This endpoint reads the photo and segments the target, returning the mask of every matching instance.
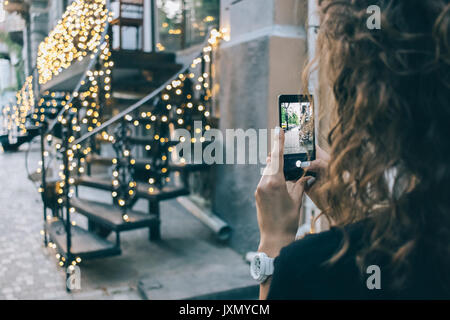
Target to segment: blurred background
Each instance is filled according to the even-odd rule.
[[[313,55],[318,23],[315,1],[301,0],[36,0],[0,0],[0,140],[4,151],[0,154],[3,222],[0,228],[0,299],[110,299],[257,298],[257,286],[249,278],[248,261],[259,242],[254,196],[262,165],[210,165],[195,162],[187,155],[174,155],[174,147],[187,138],[193,147],[206,148],[208,143],[201,135],[212,129],[270,129],[278,125],[277,95],[302,93],[301,72]],[[311,220],[320,213],[306,198],[299,233],[311,232]],[[324,142],[325,120],[316,122],[317,141]],[[174,129],[186,129],[192,136],[174,140]],[[309,91],[316,92],[317,75],[313,73]],[[245,156],[259,152],[257,146],[249,145]],[[312,229],[319,230],[322,226],[319,220]]]

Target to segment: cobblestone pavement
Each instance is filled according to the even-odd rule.
[[[121,243],[122,255],[81,262],[81,289],[70,293],[65,292],[65,269],[58,267],[54,249],[44,247],[41,233],[43,222],[42,204],[37,188],[27,177],[25,162],[27,145],[23,150],[15,153],[0,153],[0,299],[141,299],[145,296],[154,299],[178,299],[233,289],[254,284],[248,275],[248,266],[241,255],[232,250],[227,246],[216,241],[210,229],[206,227],[175,200],[165,201],[161,204],[162,240],[152,242],[148,241],[148,229],[142,229],[121,233]],[[111,196],[108,192],[82,187],[79,194],[81,198],[99,201],[111,202]],[[36,170],[39,157],[38,149],[34,146],[28,155],[30,171]],[[157,290],[147,290],[144,295],[139,285],[144,282],[161,283]],[[87,227],[87,218],[73,213],[72,217],[80,227]],[[142,199],[137,202],[135,209],[144,212],[148,211],[148,203]],[[114,242],[114,232],[107,238]]]
[[[31,181],[27,179],[25,168],[25,151],[14,153],[0,153],[0,160],[0,278],[0,299],[42,299],[65,298],[71,297],[64,291],[64,273],[57,267],[55,259],[50,259],[51,251],[43,246],[43,238],[40,233],[42,229],[42,207],[39,195],[36,188]]]
[[[27,177],[25,166],[26,145],[21,151],[14,153],[0,153],[0,281],[0,299],[87,299],[138,298],[137,294],[127,287],[116,289],[115,296],[103,289],[90,289],[70,294],[65,291],[65,270],[59,267],[53,250],[44,246],[41,233],[43,221],[42,203],[36,186]],[[30,153],[30,166],[36,168],[38,154],[35,150]]]

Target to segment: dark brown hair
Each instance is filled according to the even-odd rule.
[[[324,187],[330,207],[323,212],[338,227],[369,217],[372,222],[367,244],[359,251],[360,264],[364,265],[372,256],[382,254],[398,274],[407,277],[409,268],[419,247],[426,248],[427,255],[440,270],[445,284],[450,285],[448,275],[450,268],[450,49],[450,6],[447,0],[320,0],[321,24],[318,39],[318,60],[332,92],[332,101],[335,119],[328,137],[330,148],[329,181]],[[370,30],[367,26],[367,8],[371,5],[378,5],[381,10],[381,29]],[[348,240],[333,260],[339,259],[349,246]]]

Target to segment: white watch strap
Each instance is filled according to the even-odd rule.
[[[265,260],[266,267],[265,270],[265,275],[269,276],[273,274],[274,270],[274,258],[269,258],[271,257],[266,256],[264,260]]]
[[[264,252],[256,253],[252,260],[250,267],[250,272],[253,278],[260,283],[265,282],[267,278],[273,274],[274,270],[274,258],[268,257]]]

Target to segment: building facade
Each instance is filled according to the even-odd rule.
[[[142,23],[138,26],[126,26],[112,29],[117,35],[112,45],[127,50],[141,50],[145,52],[160,51],[186,53],[204,40],[211,27],[219,27],[227,36],[214,54],[216,58],[212,72],[214,80],[214,115],[217,119],[217,127],[224,132],[228,129],[270,129],[278,125],[277,97],[282,94],[302,93],[301,72],[311,57],[310,30],[307,26],[311,8],[306,0],[144,0],[139,2],[142,6]],[[254,192],[261,175],[261,165],[243,165],[217,165],[209,175],[197,178],[193,183],[202,185],[202,195],[214,213],[231,225],[234,232],[229,245],[241,253],[257,249],[259,237],[254,196]],[[23,15],[23,57],[26,74],[32,74],[34,68],[39,45],[56,24],[71,1],[57,0],[23,1],[28,10]],[[114,15],[120,14],[120,1],[113,1]],[[258,152],[257,148],[249,146],[247,155]]]

